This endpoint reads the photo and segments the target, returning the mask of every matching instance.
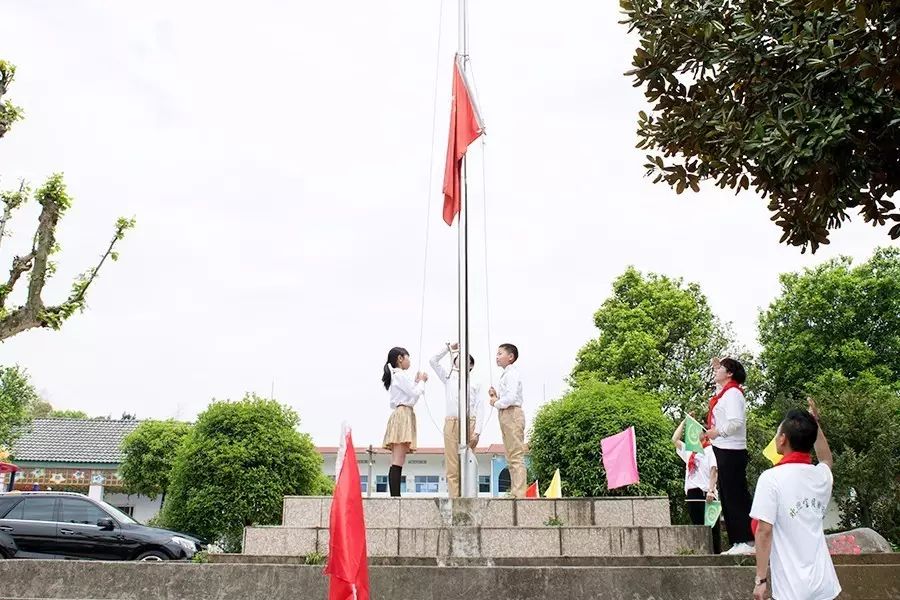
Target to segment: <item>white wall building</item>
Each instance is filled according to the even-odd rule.
[[[414,453],[408,455],[403,470],[401,489],[403,495],[423,497],[447,496],[447,485],[445,468],[444,449],[440,447],[420,448]],[[475,452],[478,463],[479,496],[488,497],[504,495],[508,491],[510,482],[503,446],[498,443],[487,447],[477,448]],[[357,448],[356,452],[360,473],[362,493],[368,496],[388,496],[388,474],[391,456],[390,452],[380,447]],[[334,479],[337,447],[317,447],[324,460],[323,471]]]

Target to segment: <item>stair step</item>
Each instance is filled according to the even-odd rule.
[[[401,528],[463,526],[502,527],[533,527],[544,526],[551,520],[566,526],[626,527],[635,526],[661,527],[670,525],[669,502],[666,497],[605,497],[595,498],[533,499],[519,500],[504,498],[363,498],[366,527],[381,528]],[[287,527],[328,527],[331,507],[331,497],[303,497],[289,496],[284,499],[282,524]]]
[[[528,527],[522,526],[500,527],[370,527],[366,530],[368,554],[374,557],[456,557],[471,558],[560,557],[671,555],[687,553],[706,554],[711,553],[711,537],[709,527],[667,525],[663,527],[598,527],[594,526]],[[303,556],[313,553],[328,555],[328,529],[323,527],[249,527],[245,529],[243,553],[249,555],[270,555]]]

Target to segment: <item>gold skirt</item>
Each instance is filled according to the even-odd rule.
[[[409,444],[409,452],[415,451],[417,446],[416,417],[413,408],[405,405],[401,405],[394,409],[389,419],[386,430],[383,443],[384,448],[391,449],[394,444]]]

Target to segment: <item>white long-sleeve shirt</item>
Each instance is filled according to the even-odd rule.
[[[516,406],[521,407],[524,401],[522,380],[516,363],[513,363],[504,368],[496,389],[498,399],[493,406],[498,410]]]
[[[394,409],[401,405],[413,407],[424,393],[425,389],[425,382],[421,381],[414,383],[404,375],[402,369],[395,368],[391,368],[391,383],[388,391],[390,399],[390,407]]]
[[[713,410],[713,425],[718,430],[720,435],[711,442],[713,446],[721,449],[736,450],[746,449],[746,401],[742,392],[736,388],[729,388],[719,400]]]
[[[454,367],[448,372],[440,361],[449,353],[449,349],[445,346],[442,351],[432,357],[429,362],[432,368],[445,387],[445,413],[447,417],[458,417],[459,381],[459,370]],[[482,412],[483,402],[481,395],[481,387],[470,380],[469,405],[469,416],[476,419],[475,433],[479,435],[483,424]]]

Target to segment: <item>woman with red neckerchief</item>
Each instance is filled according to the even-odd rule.
[[[725,554],[753,554],[755,550],[750,515],[752,497],[748,489],[746,471],[749,459],[746,443],[746,401],[741,385],[746,381],[746,371],[740,362],[731,358],[714,359],[712,364],[717,393],[710,399],[706,435],[712,444],[718,467],[719,494],[727,533],[732,546]]]

